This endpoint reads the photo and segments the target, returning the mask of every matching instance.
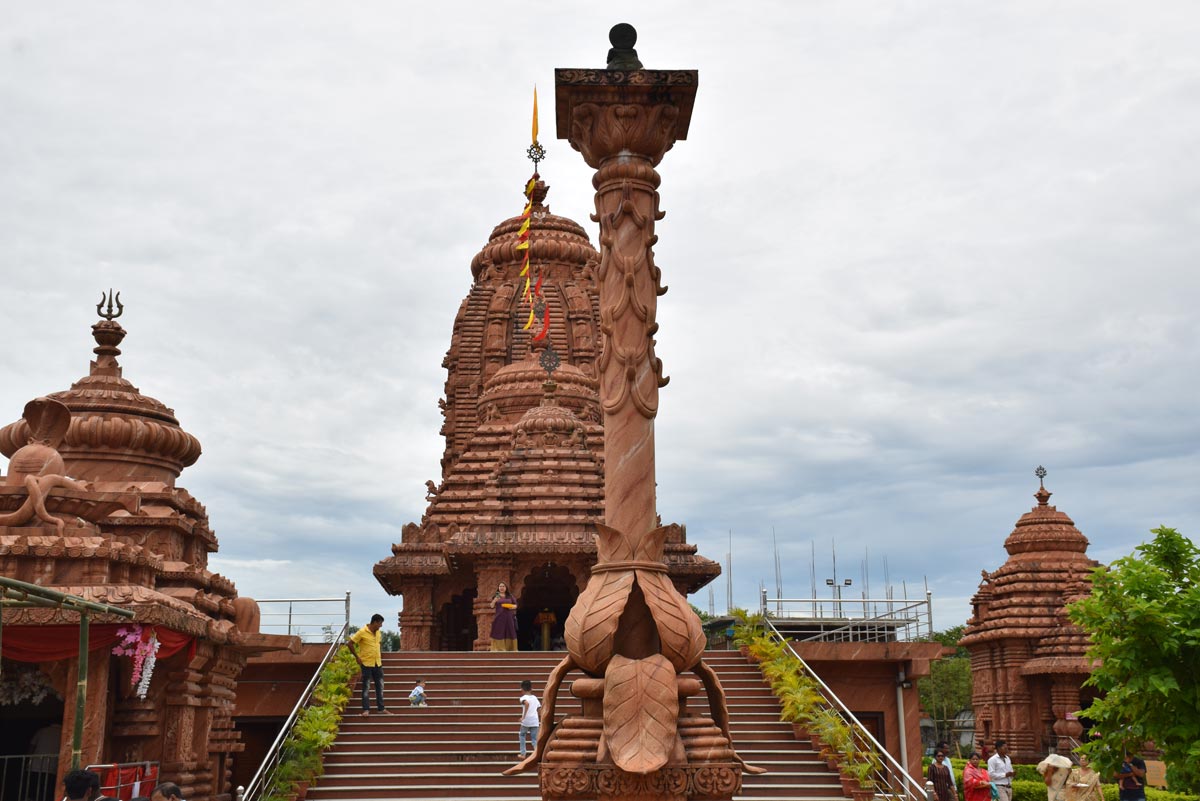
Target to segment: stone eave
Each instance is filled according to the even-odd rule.
[[[1026,676],[1041,675],[1076,675],[1085,677],[1091,674],[1093,661],[1082,655],[1068,655],[1066,656],[1058,656],[1034,658],[1020,668],[1019,673]]]

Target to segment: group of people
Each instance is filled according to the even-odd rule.
[[[64,786],[66,801],[116,801],[102,792],[100,775],[93,771],[78,769],[67,772],[64,778]],[[183,801],[181,790],[176,783],[164,782],[157,785],[149,796],[135,796],[130,801]]]
[[[1046,783],[1048,801],[1103,801],[1099,773],[1092,768],[1086,755],[1080,753],[1077,766],[1064,756],[1052,754],[1037,765],[1037,770]],[[995,742],[995,752],[982,766],[979,752],[973,750],[969,755],[962,776],[965,801],[1012,801],[1012,783],[1015,773],[1005,740]],[[957,782],[949,757],[948,743],[940,742],[928,770],[927,778],[933,785],[936,801],[957,801]],[[1128,756],[1120,770],[1112,776],[1119,784],[1121,801],[1144,801],[1146,797],[1144,788],[1145,762],[1138,756]]]
[[[360,629],[349,638],[347,646],[361,669],[361,715],[365,717],[371,714],[370,689],[373,685],[377,714],[386,715],[392,714],[386,707],[383,694],[382,648],[382,626],[385,618],[380,614],[374,614],[367,626]],[[501,581],[493,598],[495,615],[491,632],[492,651],[517,651],[516,630],[516,599],[509,591],[506,584]],[[540,725],[541,702],[532,692],[532,681],[526,680],[521,683],[522,694],[519,699],[521,709],[518,758],[525,758],[536,746]],[[408,697],[410,707],[428,707],[426,680],[418,678]]]

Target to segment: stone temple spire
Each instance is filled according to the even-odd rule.
[[[1046,742],[1055,742],[1061,750],[1080,738],[1083,730],[1074,714],[1089,700],[1080,688],[1090,671],[1086,634],[1066,617],[1066,605],[1090,592],[1090,572],[1099,564],[1086,556],[1088,541],[1068,515],[1048,503],[1052,493],[1043,484],[1047,471],[1039,466],[1035,472],[1040,484],[1034,496],[1038,504],[1021,516],[1003,544],[1010,557],[996,571],[983,571],[983,581],[972,600],[973,612],[960,645],[969,649],[974,680],[972,704],[976,714],[976,736],[979,741],[1008,740],[1015,759],[1038,759]]]

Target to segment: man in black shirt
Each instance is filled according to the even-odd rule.
[[[1141,757],[1127,754],[1120,768],[1113,776],[1118,781],[1119,789],[1119,798],[1123,801],[1146,801],[1145,786],[1146,765]]]

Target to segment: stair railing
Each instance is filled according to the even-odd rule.
[[[877,759],[869,777],[874,786],[870,787],[876,798],[885,798],[897,801],[927,801],[927,791],[924,784],[914,779],[903,765],[883,747],[816,672],[811,669],[774,625],[770,619],[764,616],[762,622],[766,630],[786,647],[799,663],[801,671],[816,683],[829,709],[838,714],[851,732],[854,750],[860,753],[873,753]]]
[[[275,774],[279,766],[283,750],[283,743],[291,732],[301,711],[309,702],[323,670],[346,640],[349,632],[349,623],[344,623],[340,631],[334,638],[321,662],[316,669],[305,690],[283,725],[279,733],[258,769],[247,786],[237,788],[236,801],[257,801],[274,782]]]

